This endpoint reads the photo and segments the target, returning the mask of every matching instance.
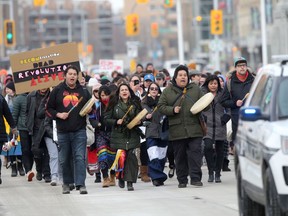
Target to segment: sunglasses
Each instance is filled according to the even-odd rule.
[[[158,87],[151,87],[150,90],[152,91],[156,90],[154,91],[158,91]]]

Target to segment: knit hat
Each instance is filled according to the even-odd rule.
[[[99,83],[97,79],[95,78],[90,78],[87,86],[93,86],[97,84],[98,83]]]
[[[175,80],[177,76],[179,71],[182,70],[186,71],[187,75],[188,78],[189,76],[188,67],[184,65],[180,65],[178,66],[177,66],[174,72],[173,80],[174,78]]]
[[[165,80],[165,74],[163,72],[159,72],[157,73],[155,79],[156,77],[156,81],[157,79],[161,79]]]
[[[201,72],[195,69],[191,69],[189,72],[189,76],[191,77],[193,75],[201,75]]]
[[[247,60],[243,57],[238,57],[234,59],[234,67],[236,67],[238,63],[246,63],[247,65]]]
[[[12,82],[9,82],[7,83],[6,88],[8,88],[15,92],[15,87],[14,82],[10,81]]]

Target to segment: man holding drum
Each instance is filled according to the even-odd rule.
[[[69,194],[70,192],[69,184],[70,184],[75,182],[76,188],[80,190],[80,194],[87,194],[85,183],[86,175],[86,142],[87,138],[86,131],[86,116],[80,116],[79,113],[81,109],[91,97],[87,89],[84,89],[80,84],[78,80],[79,70],[76,66],[68,66],[64,72],[65,77],[65,81],[56,86],[51,93],[47,103],[46,114],[56,120],[59,149],[59,158],[60,166],[63,167],[63,194]]]
[[[203,96],[203,93],[199,87],[194,83],[189,83],[189,79],[188,68],[183,65],[179,65],[175,70],[171,85],[165,88],[159,99],[158,107],[160,112],[168,117],[169,121],[169,141],[171,141],[174,149],[174,153],[175,157],[177,178],[179,183],[178,187],[183,188],[187,187],[188,179],[189,175],[191,180],[190,184],[196,186],[203,186],[201,181],[202,177],[201,165],[202,161],[201,145],[203,136],[203,134],[199,120],[199,114],[191,114],[190,109],[197,100]]]

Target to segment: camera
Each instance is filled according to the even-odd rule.
[[[13,139],[11,141],[4,143],[3,147],[2,145],[2,150],[6,152],[8,151],[13,147],[17,146],[18,144],[17,140]]]
[[[140,85],[140,81],[138,80],[134,80],[134,86],[138,85],[139,83]]]

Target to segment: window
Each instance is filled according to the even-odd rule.
[[[272,94],[273,80],[273,78],[268,76],[269,75],[263,75],[260,80],[253,96],[250,105],[253,106],[257,106],[261,108],[261,112],[264,114],[269,115],[270,111],[270,106]]]
[[[278,114],[279,119],[288,118],[288,102],[287,98],[288,86],[288,78],[284,79],[281,80],[278,91],[278,96],[277,98],[278,100],[276,104],[277,104],[277,108]]]

